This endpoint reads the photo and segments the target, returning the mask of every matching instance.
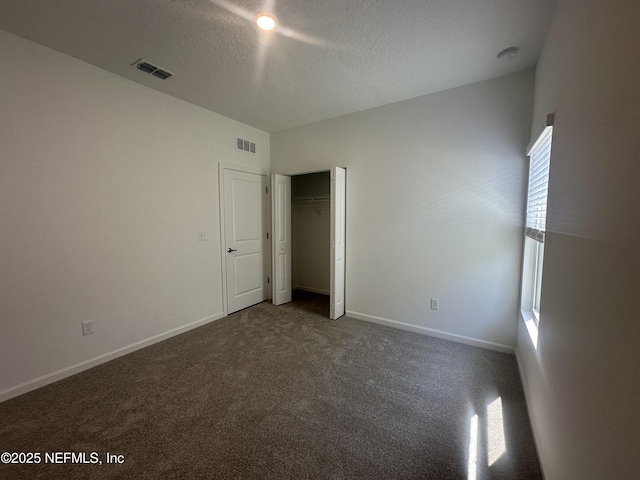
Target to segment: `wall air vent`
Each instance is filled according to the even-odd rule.
[[[256,144],[247,140],[246,140],[236,137],[236,149],[239,150],[254,154],[256,153]]]
[[[140,59],[135,62],[131,64],[140,70],[153,75],[158,78],[164,80],[173,76],[174,74],[147,61],[143,59]]]

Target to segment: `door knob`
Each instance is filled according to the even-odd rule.
[[[228,248],[227,252],[230,253],[237,251],[236,249]]]

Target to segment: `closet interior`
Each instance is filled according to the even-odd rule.
[[[291,176],[292,206],[292,289],[330,295],[330,206],[331,194],[330,171]]]

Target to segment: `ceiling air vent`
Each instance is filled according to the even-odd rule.
[[[246,140],[236,137],[236,150],[240,150],[254,154],[256,153],[256,144],[247,140]]]
[[[158,69],[151,73],[155,76],[163,80],[164,80],[172,76],[173,74],[167,71],[160,69]]]
[[[173,76],[172,73],[149,62],[143,59],[140,59],[135,62],[131,64],[140,70],[153,75],[160,79],[164,80]]]

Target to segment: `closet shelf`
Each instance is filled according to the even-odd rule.
[[[294,199],[300,203],[321,202],[330,201],[330,197],[298,197]]]

